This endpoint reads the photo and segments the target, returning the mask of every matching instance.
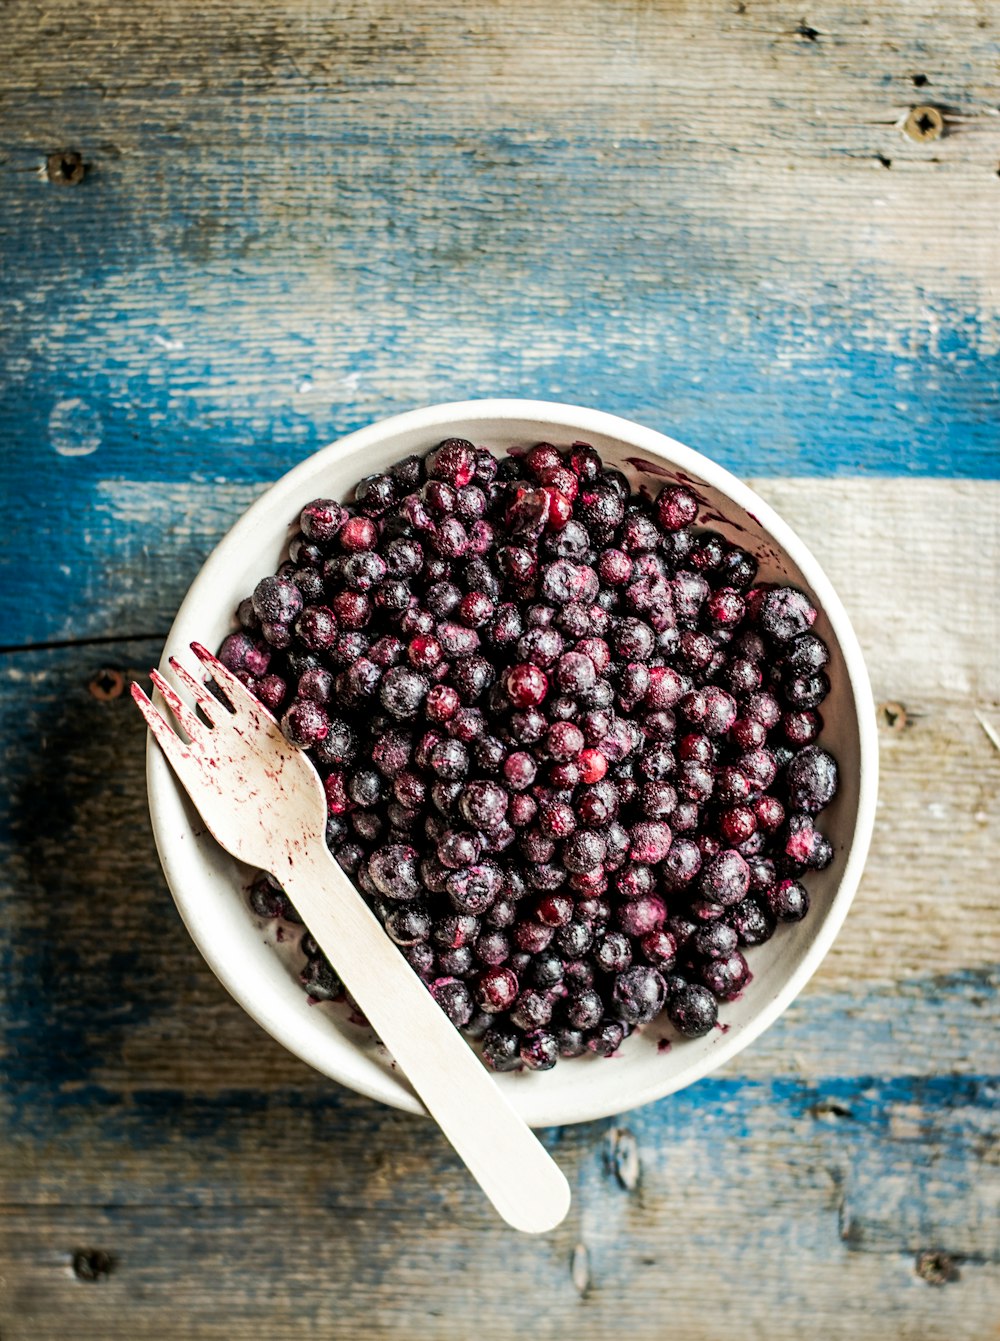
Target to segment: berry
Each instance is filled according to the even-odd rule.
[[[818,744],[823,724],[817,708],[830,690],[828,647],[811,629],[817,614],[804,593],[756,582],[757,559],[716,532],[695,529],[700,501],[692,489],[671,483],[650,503],[588,445],[541,445],[501,461],[463,439],[452,439],[358,482],[351,505],[319,499],[302,510],[286,561],[241,604],[221,656],[318,764],[327,804],[326,841],[429,990],[495,1069],[548,1069],[559,1056],[613,1055],[630,1032],[666,1007],[679,1030],[697,1037],[715,1024],[716,1002],[736,996],[750,977],[740,948],[761,943],[809,908],[801,873],[828,865],[834,850],[813,819],[837,793],[836,763]],[[309,936],[302,944],[303,983],[317,1000],[341,994],[341,985]],[[295,920],[295,911],[275,882],[258,878],[248,896],[256,915]]]
[[[752,976],[744,956],[736,949],[729,954],[711,960],[703,967],[701,977],[704,984],[719,1001],[730,1001],[738,997]]]
[[[660,526],[668,532],[676,532],[691,524],[697,516],[698,502],[694,494],[689,490],[679,485],[667,485],[660,493],[655,501],[655,513]]]
[[[405,720],[416,716],[429,691],[429,682],[425,676],[411,669],[404,667],[392,667],[382,678],[379,691],[380,700],[388,712],[394,717]]]
[[[308,699],[294,701],[281,718],[281,729],[290,743],[302,748],[308,748],[323,740],[329,730],[329,720],[326,713],[320,705]]]
[[[813,814],[817,813],[828,805],[836,793],[838,785],[838,771],[836,762],[830,754],[816,745],[810,745],[800,751],[787,766],[785,778],[789,798],[793,808]]]
[[[657,969],[650,966],[637,965],[616,975],[612,992],[612,998],[616,1015],[624,1022],[633,1025],[648,1023],[663,1009],[666,993],[666,986],[663,976]]]
[[[555,1066],[558,1056],[558,1047],[554,1035],[543,1029],[536,1029],[525,1034],[520,1046],[520,1059],[529,1069],[541,1071],[548,1070]]]
[[[328,544],[333,541],[338,532],[348,519],[348,512],[337,501],[326,499],[317,499],[306,505],[300,514],[299,523],[301,530],[306,537],[320,545]]]
[[[430,983],[430,993],[454,1026],[460,1028],[469,1022],[473,1012],[473,1000],[466,983],[454,978],[442,978]]]
[[[807,632],[817,617],[817,612],[803,593],[791,587],[780,587],[764,593],[756,607],[756,621],[763,632],[777,642],[785,643]]]
[[[766,894],[767,904],[773,916],[780,922],[795,922],[804,918],[809,908],[809,896],[804,886],[796,880],[786,879],[773,886]]]
[[[468,484],[473,478],[476,468],[477,453],[473,444],[465,440],[454,438],[443,441],[428,457],[426,463],[427,474],[433,479],[443,481],[455,488],[460,488]]]
[[[480,1008],[491,1013],[500,1013],[510,1009],[517,997],[519,989],[517,977],[511,969],[501,966],[494,966],[486,970],[479,979],[476,997],[477,1002]]]
[[[730,849],[721,852],[710,860],[701,872],[699,886],[703,898],[727,907],[739,903],[745,896],[749,888],[750,873],[746,861],[738,852]]]
[[[518,708],[528,708],[536,706],[542,702],[548,690],[548,680],[544,673],[536,666],[529,663],[523,663],[512,668],[506,678],[506,689],[512,703]]]
[[[710,1032],[717,1022],[718,1012],[715,998],[709,990],[696,984],[685,984],[667,998],[667,1012],[672,1022],[681,1034],[694,1039]]]

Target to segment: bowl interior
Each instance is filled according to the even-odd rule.
[[[205,563],[177,615],[164,654],[182,652],[196,639],[215,648],[232,626],[235,607],[281,560],[300,508],[316,496],[347,498],[356,480],[414,452],[424,452],[448,435],[467,437],[499,454],[544,440],[563,447],[585,439],[635,484],[655,494],[666,479],[678,479],[694,489],[702,503],[699,520],[758,555],[761,581],[783,580],[809,591],[820,613],[815,629],[830,645],[832,691],[823,708],[823,743],[838,759],[842,787],[821,822],[836,851],[832,865],[807,880],[813,906],[804,922],[780,928],[771,941],[746,953],[755,977],[739,1000],[720,1008],[721,1028],[698,1040],[678,1040],[664,1018],[633,1035],[614,1059],[581,1058],[561,1063],[551,1072],[499,1075],[497,1080],[531,1125],[555,1125],[615,1114],[688,1085],[736,1053],[776,1018],[808,980],[836,935],[856,887],[870,836],[875,794],[875,746],[870,694],[861,654],[842,606],[807,548],[761,499],[713,462],[661,435],[598,412],[533,402],[475,402],[431,408],[377,424],[318,452],[279,481],[244,515]],[[310,1005],[298,982],[297,934],[262,926],[247,907],[246,891],[253,873],[232,860],[211,839],[157,749],[149,748],[148,783],[154,835],[171,891],[192,937],[224,985],[261,1025],[302,1059],[333,1078],[382,1102],[416,1112],[420,1105],[380,1044],[335,1004]]]

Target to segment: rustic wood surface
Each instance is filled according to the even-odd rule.
[[[5,470],[0,549],[0,745],[4,759],[0,885],[0,1336],[5,1341],[195,1341],[268,1337],[579,1338],[947,1341],[1000,1336],[998,793],[1000,789],[1000,454],[996,448],[1000,337],[1000,12],[989,1],[781,4],[773,0],[512,0],[502,5],[357,0],[336,4],[6,2],[0,9],[0,440]],[[867,656],[880,715],[883,778],[872,858],[845,929],[813,982],[781,1020],[722,1072],[665,1101],[605,1121],[543,1133],[574,1188],[572,1216],[554,1234],[528,1241],[502,1228],[430,1125],[367,1102],[306,1069],[241,1014],[194,951],[165,888],[146,821],[141,723],[124,690],[156,661],[173,611],[212,544],[268,482],[313,449],[361,423],[422,402],[518,393],[595,404],[667,430],[750,478],[809,541],[849,607]]]

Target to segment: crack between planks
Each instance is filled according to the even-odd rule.
[[[27,644],[0,644],[0,655],[24,654],[42,651],[71,649],[149,641],[165,642],[167,634],[161,631],[87,636],[77,639],[48,640]]]

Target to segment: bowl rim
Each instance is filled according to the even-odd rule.
[[[211,574],[243,550],[245,540],[281,493],[294,494],[300,483],[322,471],[324,463],[381,442],[386,437],[427,430],[442,438],[458,424],[469,433],[478,421],[522,420],[582,436],[605,436],[669,461],[673,469],[687,471],[724,494],[755,519],[788,554],[820,602],[843,656],[857,721],[859,752],[858,801],[844,870],[827,911],[799,961],[778,990],[749,1020],[664,1079],[629,1089],[625,1105],[598,1104],[572,1112],[547,1108],[536,1087],[520,1092],[513,1086],[507,1093],[516,1107],[531,1107],[525,1119],[538,1128],[606,1118],[667,1096],[709,1075],[746,1048],[778,1019],[811,979],[839,934],[856,892],[870,847],[878,791],[878,742],[874,703],[863,654],[846,610],[824,570],[801,538],[765,500],[725,467],[666,434],[607,412],[569,403],[515,398],[489,398],[434,404],[381,419],[333,441],[307,457],[277,479],[246,509],[212,550],[194,578],[176,614],[164,646],[161,671]],[[181,799],[183,793],[151,736],[147,736],[146,772],[149,809],[156,848],[170,891],[184,924],[216,977],[250,1016],[287,1049],[331,1079],[378,1102],[423,1116],[426,1112],[409,1087],[387,1088],[367,1075],[349,1076],[318,1048],[289,1035],[287,1020],[262,1008],[213,939],[202,933],[194,902],[186,898],[187,885],[180,869],[181,859],[159,801],[165,786]]]

